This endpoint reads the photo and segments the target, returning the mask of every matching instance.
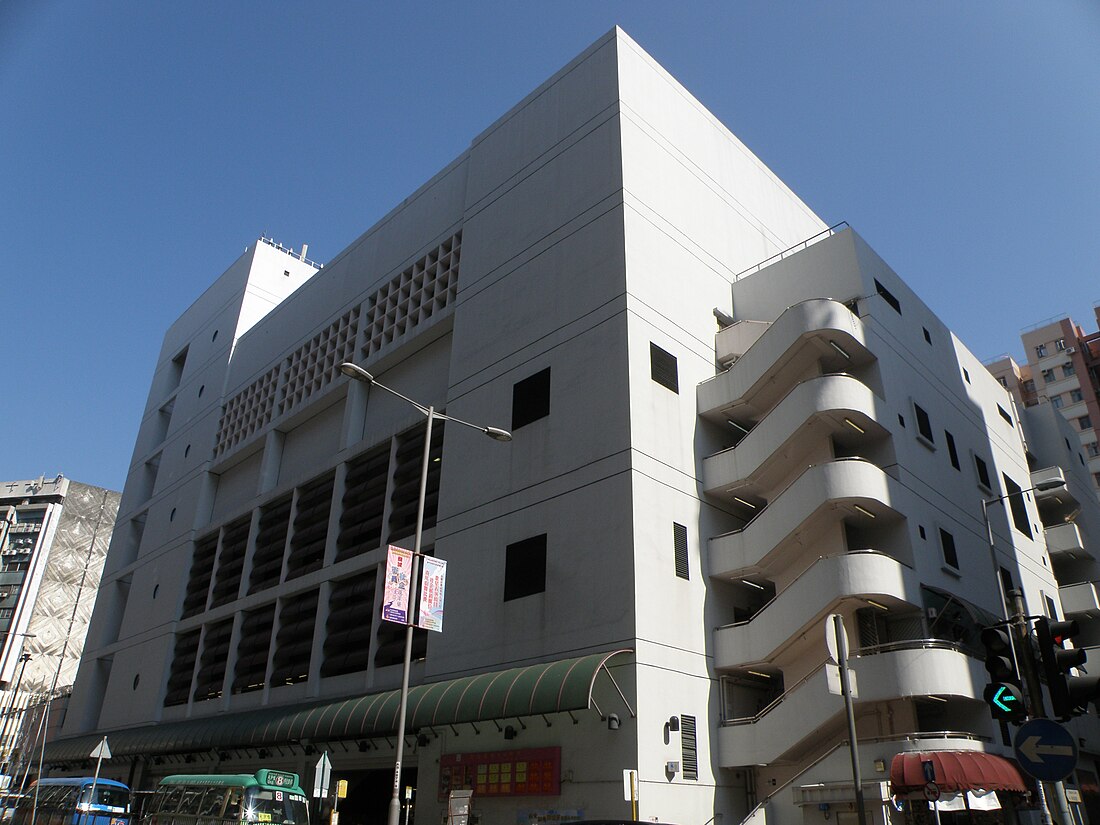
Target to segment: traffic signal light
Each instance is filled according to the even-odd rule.
[[[1020,685],[1020,679],[1016,669],[1010,633],[1007,627],[988,627],[981,632],[980,639],[985,649],[985,667],[992,681],[986,688],[983,697],[990,707],[993,718],[1005,721],[1018,723],[1026,719],[1026,709]]]
[[[1082,667],[1087,657],[1085,650],[1078,648],[1066,648],[1065,643],[1080,632],[1077,621],[1052,621],[1044,617],[1036,618],[1035,629],[1052,705],[1052,716],[1061,719],[1066,719],[1083,712],[1088,703],[1100,697],[1100,677],[1077,676],[1069,674],[1072,669]]]

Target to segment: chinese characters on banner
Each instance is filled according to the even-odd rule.
[[[440,759],[440,782],[438,792],[439,801],[445,800],[450,792],[459,789],[472,789],[476,796],[560,796],[560,768],[561,756],[559,747],[544,748],[478,753],[443,754]]]
[[[421,582],[419,611],[417,625],[423,629],[441,632],[443,628],[443,613],[446,572],[446,561],[432,557],[424,556],[422,560],[423,570]]]
[[[382,616],[383,620],[408,625],[408,610],[410,591],[410,577],[412,557],[411,551],[390,545],[388,549]]]

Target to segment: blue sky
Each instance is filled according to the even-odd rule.
[[[849,221],[981,358],[1018,350],[1021,328],[1065,312],[1090,329],[1100,288],[1100,6],[1093,1],[730,0],[723,2],[332,2],[328,3],[0,0],[0,244],[4,351],[0,414],[0,480],[56,474],[121,490],[164,329],[261,233],[327,261],[465,148],[472,137],[617,23],[703,102],[827,222]]]

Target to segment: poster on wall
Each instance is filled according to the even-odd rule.
[[[475,797],[520,796],[530,795],[545,796],[560,796],[560,772],[561,756],[559,747],[550,747],[492,752],[445,754],[440,757],[439,801],[443,801],[453,789],[473,789]]]
[[[390,545],[388,549],[382,612],[382,620],[403,624],[409,624],[408,608],[411,585],[410,579],[412,558],[411,551]]]
[[[422,559],[423,565],[420,593],[420,600],[417,626],[423,629],[441,632],[443,628],[443,612],[447,561],[427,556]]]

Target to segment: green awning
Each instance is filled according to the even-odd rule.
[[[143,757],[223,749],[273,747],[308,740],[313,743],[370,738],[396,734],[401,692],[394,690],[304,707],[300,705],[227,713],[196,719],[91,734],[57,740],[47,745],[45,760],[52,764],[85,760],[106,734],[114,758]],[[628,650],[619,650],[410,687],[406,731],[436,726],[590,709],[596,678],[612,658],[632,653]]]

